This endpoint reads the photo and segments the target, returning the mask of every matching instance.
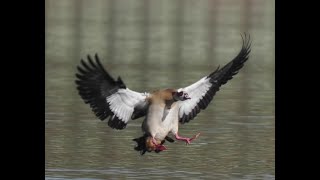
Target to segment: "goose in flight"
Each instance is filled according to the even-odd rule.
[[[197,114],[206,108],[212,100],[217,91],[219,91],[221,85],[225,84],[237,74],[249,57],[251,43],[250,36],[245,35],[242,39],[242,48],[236,57],[224,66],[222,68],[218,68],[214,71],[191,85],[177,89],[171,88],[142,93],[129,89],[125,84],[120,77],[116,80],[106,71],[100,62],[98,55],[95,54],[94,59],[88,54],[87,61],[81,60],[81,66],[77,66],[78,72],[76,75],[77,80],[75,82],[80,95],[86,104],[89,104],[92,110],[100,120],[104,120],[108,118],[108,125],[114,129],[124,129],[129,121],[144,117],[142,128],[144,133],[142,137],[134,139],[139,145],[134,148],[142,154],[153,151],[158,152],[165,150],[167,148],[162,144],[166,141],[173,142],[174,140],[168,136],[170,133],[178,140],[185,141],[188,145],[201,134],[199,133],[190,138],[181,136],[178,132],[179,124],[184,124],[195,118]]]

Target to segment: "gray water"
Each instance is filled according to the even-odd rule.
[[[148,0],[111,0],[107,1],[53,0],[46,0],[46,40],[45,129],[45,175],[47,179],[162,179],[275,179],[275,146],[274,53],[274,2],[269,0],[259,1],[238,1],[224,0],[216,1],[164,0],[160,1]],[[74,82],[76,70],[79,60],[89,54],[98,53],[104,66],[115,78],[120,75],[130,89],[141,92],[171,87],[176,88],[188,86],[216,69],[218,65],[224,65],[237,55],[241,47],[241,32],[251,33],[252,49],[249,60],[236,76],[220,89],[207,109],[198,114],[196,118],[188,123],[180,126],[179,134],[189,137],[201,131],[199,138],[187,146],[184,142],[165,143],[168,150],[160,153],[147,153],[143,156],[133,149],[135,145],[132,139],[141,136],[141,119],[130,122],[126,129],[120,131],[109,128],[105,121],[101,121],[96,118],[89,107],[79,96]]]

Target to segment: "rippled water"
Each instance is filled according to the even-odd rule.
[[[226,15],[225,19],[229,19],[232,25],[217,20],[214,35],[215,43],[203,36],[210,28],[205,24],[201,27],[185,24],[182,29],[177,30],[175,25],[162,23],[162,20],[171,19],[174,15],[166,12],[166,6],[172,9],[170,1],[164,1],[163,9],[159,10],[155,1],[149,5],[155,12],[150,10],[150,22],[156,22],[149,25],[151,31],[146,35],[150,38],[145,39],[139,24],[134,23],[144,18],[139,11],[144,6],[135,1],[119,1],[114,5],[116,17],[115,28],[111,28],[108,19],[111,15],[104,11],[112,1],[95,1],[91,3],[80,1],[81,7],[74,1],[46,1],[46,52],[45,147],[45,157],[46,179],[172,179],[275,179],[275,154],[274,79],[274,44],[273,21],[273,5],[265,1],[261,1],[262,5],[251,3],[256,7],[250,10],[253,15],[248,26],[241,26],[241,21],[231,20],[243,11],[232,1],[220,1],[219,17]],[[195,119],[180,127],[180,134],[189,137],[201,131],[200,137],[188,146],[182,142],[166,143],[168,150],[160,153],[147,153],[143,156],[133,149],[135,144],[132,139],[141,136],[141,119],[130,122],[126,129],[120,131],[109,128],[106,123],[97,119],[78,94],[74,84],[76,68],[80,58],[84,58],[86,54],[98,52],[106,69],[116,78],[119,74],[129,88],[141,92],[170,87],[177,88],[187,86],[213,71],[219,64],[224,65],[234,57],[241,48],[241,40],[237,29],[249,31],[253,40],[250,59],[236,77],[222,87],[206,110],[202,111]],[[206,12],[206,4],[210,1],[202,1],[197,6],[187,1],[184,12],[187,20],[192,24],[202,24],[202,12]],[[184,32],[183,41],[177,42],[178,30]],[[188,9],[193,9],[193,16],[189,18]],[[110,44],[110,33],[113,37],[113,44]],[[80,16],[76,7],[81,9]],[[161,13],[161,17],[155,16]],[[212,49],[208,48],[211,43]]]

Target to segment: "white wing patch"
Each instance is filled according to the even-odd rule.
[[[187,92],[189,96],[192,99],[190,99],[183,101],[179,101],[180,108],[179,113],[179,117],[182,118],[183,114],[184,114],[188,115],[195,107],[203,97],[210,88],[212,85],[209,81],[210,79],[206,77],[204,77],[195,83],[187,87],[178,89],[178,91],[182,91]]]
[[[110,106],[110,110],[120,119],[124,122],[126,123],[130,120],[135,108],[136,107],[146,103],[146,98],[150,95],[147,93],[138,93],[127,88],[125,89],[120,89],[115,93],[110,96],[107,97],[107,102],[108,102]]]

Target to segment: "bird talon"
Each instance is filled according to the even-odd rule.
[[[199,137],[200,133],[199,133],[195,135],[189,140],[193,140]]]

